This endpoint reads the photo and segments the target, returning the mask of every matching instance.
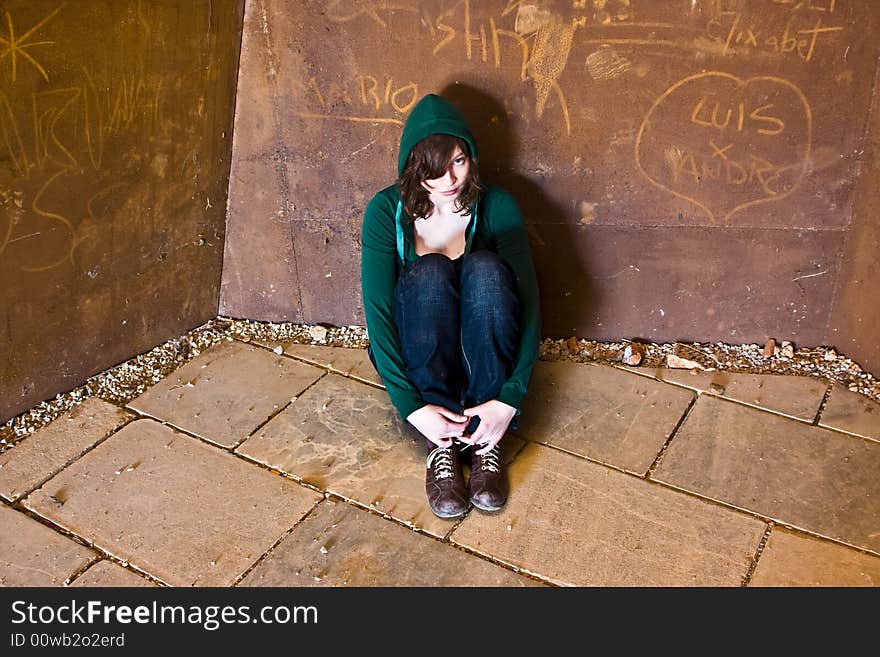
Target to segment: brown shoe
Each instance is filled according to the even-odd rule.
[[[503,508],[507,500],[508,492],[508,482],[502,467],[500,445],[496,445],[493,449],[483,455],[478,455],[476,451],[478,447],[474,445],[471,463],[471,474],[469,484],[471,502],[477,508],[488,511],[496,511]]]
[[[454,443],[449,447],[439,447],[429,441],[428,446],[429,451],[426,461],[426,492],[429,505],[434,514],[442,518],[452,518],[462,515],[468,508],[467,492],[458,449]]]

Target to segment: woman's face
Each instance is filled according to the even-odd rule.
[[[431,200],[434,205],[445,205],[455,200],[459,195],[467,179],[469,172],[470,160],[460,147],[456,146],[448,164],[446,172],[442,177],[434,179],[422,181],[423,188],[428,191]]]

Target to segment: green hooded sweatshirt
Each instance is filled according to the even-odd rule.
[[[407,377],[399,336],[392,315],[394,289],[400,273],[420,256],[416,255],[413,221],[402,207],[399,187],[396,183],[377,193],[366,207],[362,231],[362,255],[361,266],[362,290],[369,340],[378,371],[393,404],[404,419],[426,404]],[[538,288],[525,227],[514,199],[499,187],[489,186],[472,210],[466,233],[465,254],[481,250],[491,250],[509,264],[515,274],[521,309],[520,340],[517,359],[512,375],[503,385],[497,399],[517,409],[518,416],[538,354],[540,328]],[[464,139],[476,159],[477,153],[473,138],[465,120],[455,108],[441,97],[432,94],[423,97],[410,113],[403,130],[398,160],[398,174],[402,173],[410,152],[417,142],[432,134],[449,134]]]

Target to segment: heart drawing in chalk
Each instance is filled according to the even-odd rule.
[[[812,114],[804,94],[792,82],[776,77],[757,77],[746,80],[722,72],[705,72],[688,77],[674,84],[656,100],[642,122],[636,141],[635,154],[637,168],[657,187],[696,204],[707,213],[711,221],[726,220],[744,208],[785,198],[796,190],[809,165],[812,131]]]

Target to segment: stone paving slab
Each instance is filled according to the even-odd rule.
[[[9,501],[15,502],[59,471],[95,444],[131,419],[134,415],[97,397],[91,397],[0,455],[0,496]]]
[[[396,523],[345,503],[328,500],[322,503],[290,534],[241,582],[241,586],[382,586],[540,586],[535,581],[402,526]]]
[[[865,554],[854,549],[811,537],[797,534],[781,528],[774,527],[750,582],[750,586],[842,587],[861,586],[880,586],[880,557]]]
[[[838,385],[834,385],[820,419],[819,425],[880,441],[880,403],[868,398],[861,394],[848,390]]]
[[[98,562],[90,567],[72,583],[70,587],[156,587],[156,585],[147,579],[132,572],[106,559]]]
[[[880,550],[880,533],[878,526],[880,511],[880,444],[797,422],[767,413],[757,412],[737,404],[705,396],[698,400],[669,446],[653,475],[654,479],[751,511],[789,525],[871,550]]]
[[[136,411],[167,422],[217,444],[228,447],[237,445],[262,423],[324,374],[322,370],[298,361],[269,352],[257,346],[234,341],[224,341],[210,348],[131,402],[128,406]]]
[[[347,376],[379,386],[384,387],[381,379],[372,364],[366,349],[362,349],[301,344],[293,342],[282,342],[281,346],[284,354],[292,357],[335,372],[342,375]],[[280,343],[274,342],[266,342],[257,340],[256,343],[272,348]]]
[[[152,420],[137,420],[123,428],[26,498],[26,506],[112,555],[171,585],[223,586],[231,584],[316,503],[320,495],[282,477]]]
[[[264,464],[299,478],[317,487],[373,508],[434,535],[443,536],[452,527],[452,521],[438,518],[430,511],[425,498],[425,473],[426,441],[416,429],[401,420],[385,391],[330,373],[244,442],[236,451]],[[512,434],[502,440],[502,456],[509,461],[523,442]]]
[[[11,587],[62,586],[71,576],[97,557],[96,553],[11,507],[0,503],[0,586]]]
[[[782,375],[762,375],[716,371],[683,370],[663,367],[651,368],[622,367],[620,369],[650,376],[655,379],[704,393],[737,401],[745,404],[809,422],[814,420],[823,400],[827,387],[826,383],[814,377]]]
[[[469,515],[451,534],[452,541],[524,569],[561,585],[607,586],[739,586],[747,572],[766,525],[759,520],[589,461],[541,445],[527,444],[510,467],[511,495],[505,509],[495,516]]]
[[[528,440],[552,445],[640,474],[646,473],[693,398],[692,392],[657,382],[645,377],[637,377],[610,367],[566,362],[537,362],[534,370],[520,420],[520,434]]]

